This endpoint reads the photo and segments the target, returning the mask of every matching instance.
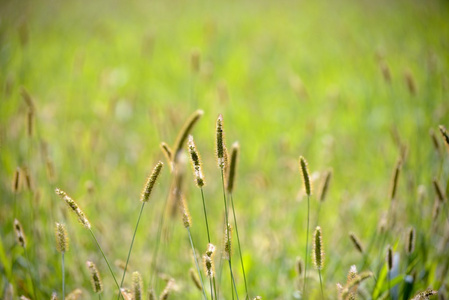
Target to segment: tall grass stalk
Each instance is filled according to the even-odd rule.
[[[203,280],[201,272],[199,266],[195,249],[193,241],[190,230],[190,227],[186,227],[188,234],[192,250],[194,259],[196,265],[197,271],[199,275],[202,289],[202,293],[205,300],[207,300],[207,298],[204,287],[203,282]]]
[[[311,185],[307,163],[304,157],[300,155],[299,163],[300,161],[300,170],[302,174],[303,178],[304,189],[307,196],[307,227],[305,251],[306,252],[305,259],[305,270],[304,275],[303,294],[305,297],[306,293],[307,280],[308,258],[308,241],[309,235],[310,213],[310,201],[311,189]]]
[[[27,265],[29,276],[30,277],[33,291],[34,299],[38,299],[36,291],[35,283],[34,279],[32,275],[31,269],[31,265],[27,249],[25,248],[27,247],[23,247],[24,251],[27,261]]]

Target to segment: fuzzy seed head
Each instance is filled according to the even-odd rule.
[[[224,236],[224,244],[223,259],[230,260],[231,255],[232,251],[232,228],[231,224],[228,223],[225,229]]]
[[[442,188],[439,182],[435,177],[433,180],[433,183],[434,187],[438,200],[441,202],[439,203],[444,203],[446,200],[446,198]]]
[[[27,166],[23,166],[21,170],[23,174],[23,176],[22,176],[25,180],[24,179],[26,187],[29,191],[31,191],[33,190],[32,184],[31,177],[29,170]]]
[[[300,277],[301,277],[303,270],[303,263],[300,257],[297,257],[296,262],[296,270],[299,278]]]
[[[57,300],[58,298],[57,297],[57,293],[55,292],[53,292],[51,298],[51,300]]]
[[[76,300],[80,299],[80,298],[83,294],[82,290],[80,289],[76,289],[74,290],[70,293],[69,293],[65,299],[68,300]]]
[[[159,161],[154,168],[151,174],[148,178],[144,188],[142,192],[141,199],[142,202],[147,202],[149,199],[154,186],[161,171],[163,166],[163,162]]]
[[[69,249],[69,241],[67,231],[64,224],[58,223],[56,221],[55,225],[55,229],[56,247],[57,251],[63,253],[67,252]]]
[[[136,300],[142,300],[143,292],[143,287],[142,278],[139,272],[138,273],[137,271],[132,274],[132,289],[133,299]]]
[[[349,270],[347,277],[347,284],[351,282],[358,274],[357,269],[355,265],[352,265]]]
[[[363,254],[364,253],[364,249],[360,241],[357,236],[353,233],[351,232],[349,235],[350,238],[354,246],[359,252]]]
[[[402,164],[402,160],[400,159],[399,159],[396,164],[393,175],[391,185],[390,196],[390,200],[395,200],[397,191],[398,182],[401,168]]]
[[[309,175],[308,166],[307,162],[303,156],[300,156],[300,168],[303,178],[304,188],[307,195],[308,196],[310,197],[311,195],[311,183]]]
[[[313,249],[312,256],[314,265],[316,269],[320,270],[323,268],[324,264],[324,253],[322,239],[322,233],[321,229],[318,225],[315,230],[314,237]]]
[[[22,248],[26,248],[26,238],[21,224],[16,218],[14,221],[14,227],[16,238],[18,243]]]
[[[448,148],[449,150],[449,135],[446,128],[442,125],[439,125],[439,129],[441,133],[446,145]]]
[[[190,268],[189,270],[189,274],[192,281],[196,287],[197,289],[201,291],[202,289],[202,287],[199,279],[196,273],[195,273],[194,269]]]
[[[188,209],[186,201],[184,196],[182,195],[180,200],[179,203],[179,207],[180,207],[183,224],[185,228],[190,228],[192,224],[191,222],[191,218],[190,213]]]
[[[171,162],[173,158],[172,155],[172,151],[168,145],[164,142],[163,141],[160,145],[160,147],[166,158],[168,162]]]
[[[414,227],[410,227],[407,234],[406,245],[406,252],[409,256],[410,255],[413,253],[415,246],[416,234],[415,229]]]
[[[226,148],[224,140],[223,120],[223,116],[220,114],[218,117],[216,124],[216,152],[218,164],[219,168],[224,169],[225,167],[225,152]]]
[[[173,165],[176,165],[177,162],[179,157],[178,157],[182,150],[182,148],[185,144],[185,142],[189,134],[195,125],[202,116],[205,113],[201,110],[197,110],[191,115],[184,125],[179,134],[175,143],[174,150],[173,154],[172,152]]]
[[[411,300],[426,300],[430,299],[431,296],[438,294],[438,292],[434,290],[430,289],[425,290],[427,291],[420,292],[415,295]]]
[[[387,250],[387,254],[386,258],[388,267],[388,270],[391,271],[393,267],[393,251],[391,246],[388,246]]]
[[[96,293],[101,293],[103,290],[102,280],[101,279],[100,274],[94,263],[90,261],[87,261],[86,264],[89,270],[91,277],[92,288],[95,294]]]
[[[69,207],[77,216],[79,221],[85,228],[90,229],[91,225],[84,213],[78,206],[75,201],[71,198],[63,191],[56,187],[55,192],[62,200],[64,200]]]
[[[373,273],[371,272],[363,272],[358,275],[351,281],[346,284],[346,285],[341,291],[339,299],[347,299],[354,290],[360,283],[369,278],[372,277]]]
[[[208,243],[206,253],[207,256],[212,257],[214,255],[216,248],[212,243]]]
[[[231,154],[231,159],[230,161],[227,185],[227,189],[228,193],[232,193],[233,191],[235,181],[237,165],[238,164],[239,148],[239,144],[240,143],[236,142],[232,145]]]
[[[196,185],[200,188],[204,186],[205,184],[204,177],[202,169],[201,160],[200,156],[196,148],[195,142],[194,141],[193,136],[189,135],[188,142],[188,147],[192,165],[194,173]]]
[[[18,193],[20,186],[20,169],[21,168],[17,167],[14,173],[12,185],[12,189],[14,193]]]
[[[160,295],[160,300],[164,300],[168,299],[169,296],[174,286],[175,281],[174,280],[172,277],[167,283],[163,291]]]
[[[327,172],[326,170],[325,178],[321,189],[320,198],[320,202],[324,202],[325,199],[327,194],[332,177],[333,172],[332,170],[328,170]]]

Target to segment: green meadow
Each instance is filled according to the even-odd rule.
[[[120,285],[132,240],[133,246],[126,269],[123,299],[153,299],[147,294],[152,289],[159,299],[283,299],[447,299],[449,292],[449,140],[446,129],[449,125],[449,2],[444,0],[348,1],[198,1],[105,1],[3,0],[0,7],[0,299],[12,299],[62,299],[118,299],[119,291],[111,271]],[[186,137],[175,151],[184,125],[197,110],[204,112],[186,134],[193,135],[201,160],[205,186],[197,188]],[[221,113],[228,158],[221,169],[217,161],[217,121]],[[76,213],[54,191],[58,187],[74,200],[91,223],[90,231],[78,222]],[[141,201],[147,178],[159,160],[164,164],[144,207]],[[208,232],[216,250],[213,256],[215,285],[202,263],[208,244]],[[70,249],[64,252],[64,269],[54,223],[64,223]],[[87,261],[94,262],[102,280],[102,293],[94,293]],[[230,260],[226,260],[225,218],[232,226]],[[311,191],[309,197],[299,156],[307,161]],[[228,170],[235,166],[233,193],[226,192]],[[232,166],[231,151],[233,143],[239,143],[238,164]],[[318,225],[322,231],[322,244],[318,245],[313,233]],[[196,286],[191,277],[201,272],[203,288]],[[165,156],[160,143],[166,143],[173,152],[170,159]],[[184,207],[189,207],[191,224],[185,229]],[[311,258],[321,254],[321,272]],[[322,198],[326,174],[332,175]],[[429,288],[439,295],[418,295]],[[207,211],[208,229],[205,222],[202,193]],[[133,280],[133,272],[139,272],[142,280]],[[349,235],[358,238],[359,250]],[[78,288],[80,295],[66,296]],[[133,240],[140,210],[141,217]],[[238,223],[238,238],[233,217]]]

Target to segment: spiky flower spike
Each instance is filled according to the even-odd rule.
[[[402,160],[400,159],[398,159],[394,171],[391,184],[390,196],[390,200],[395,200],[397,191],[398,181],[402,164]]]
[[[60,196],[60,198],[64,200],[73,212],[77,215],[78,219],[82,225],[88,229],[90,229],[91,225],[87,218],[83,212],[78,206],[75,201],[71,198],[63,191],[58,188],[55,189],[56,194]]]
[[[438,199],[440,203],[444,203],[446,200],[446,198],[442,188],[440,184],[437,179],[438,178],[434,178],[433,181],[434,188]]]
[[[410,227],[407,234],[406,245],[406,252],[409,256],[410,255],[414,252],[415,246],[416,234],[415,229],[414,227]]]
[[[332,169],[329,169],[325,174],[325,178],[321,189],[320,198],[319,196],[320,202],[324,202],[325,199],[327,194],[332,177],[333,172]]]
[[[143,294],[143,286],[142,279],[140,273],[136,271],[132,275],[132,284],[133,282],[132,289],[133,299],[136,300],[142,300]]]
[[[169,296],[173,288],[175,281],[173,278],[170,278],[167,283],[163,291],[160,295],[160,300],[164,300],[168,299]]]
[[[151,174],[148,178],[144,188],[142,192],[141,199],[142,202],[146,202],[149,200],[152,190],[161,171],[163,166],[163,162],[159,161],[154,168]]]
[[[425,290],[427,291],[417,293],[411,300],[425,300],[430,299],[431,296],[438,294],[438,291],[437,291],[430,289]]]
[[[227,185],[227,189],[228,193],[232,193],[233,191],[235,181],[237,165],[238,164],[239,148],[239,144],[240,143],[236,142],[232,145],[231,154],[231,158],[229,168],[228,180]]]
[[[211,278],[212,277],[214,277],[215,271],[213,258],[215,253],[215,246],[209,242],[205,255],[203,255],[203,261],[206,275]]]
[[[360,241],[356,235],[352,232],[348,234],[354,246],[359,252],[363,254],[364,253],[364,249]]]
[[[217,160],[219,168],[224,169],[225,167],[225,156],[226,148],[224,139],[223,120],[223,116],[220,114],[218,117],[216,124],[216,150]]]
[[[205,185],[204,176],[202,171],[201,160],[200,156],[196,148],[196,146],[192,135],[189,135],[188,140],[188,147],[191,160],[195,178],[195,182],[197,186],[201,188]]]
[[[445,141],[446,145],[448,148],[449,150],[449,135],[446,128],[442,125],[439,125],[439,129]]]
[[[90,272],[91,278],[92,288],[95,294],[96,293],[101,293],[103,290],[103,286],[101,278],[97,268],[96,269],[96,265],[92,262],[91,261],[87,261],[86,264]]]
[[[14,221],[14,228],[16,236],[17,241],[19,245],[23,248],[26,248],[26,238],[21,224],[16,218]]]
[[[69,249],[69,241],[67,232],[64,224],[58,223],[56,221],[55,225],[55,229],[56,247],[57,251],[63,253],[67,252]]]
[[[300,156],[300,167],[303,178],[304,186],[305,191],[308,196],[311,196],[311,184],[309,175],[308,166],[307,162],[303,156]]]
[[[230,260],[232,251],[232,228],[231,224],[228,223],[225,229],[224,236],[224,244],[223,259]]]
[[[316,269],[320,270],[323,268],[324,264],[324,255],[322,239],[322,232],[320,226],[317,226],[314,235],[314,239],[312,256],[314,264]]]
[[[349,284],[357,275],[358,274],[357,269],[355,265],[352,265],[349,270],[348,272],[347,279],[347,284]]]
[[[17,193],[19,191],[20,185],[20,169],[21,168],[17,167],[14,173],[14,175],[12,185],[12,189],[14,193]]]
[[[185,228],[190,228],[192,224],[191,222],[191,218],[187,205],[185,198],[182,194],[179,203],[179,205],[181,213],[183,224]]]
[[[173,163],[176,164],[178,159],[178,156],[182,149],[183,145],[185,145],[185,142],[190,132],[193,128],[197,122],[202,116],[205,113],[201,110],[197,110],[191,115],[184,125],[179,134],[175,143],[174,151],[172,155]]]
[[[192,281],[197,289],[201,291],[202,289],[202,287],[200,281],[193,268],[190,268],[189,270],[189,274]]]
[[[303,269],[303,263],[300,257],[297,257],[296,262],[296,270],[299,277],[302,275]]]
[[[391,271],[393,267],[393,251],[391,246],[389,245],[387,249],[387,254],[386,259],[388,267],[388,270]]]
[[[342,300],[348,299],[349,294],[354,290],[354,287],[357,287],[360,283],[369,278],[373,276],[373,273],[371,272],[363,272],[358,275],[352,280],[346,284],[346,285],[341,291],[339,299],[344,299]]]

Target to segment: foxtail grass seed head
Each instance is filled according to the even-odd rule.
[[[225,229],[224,236],[224,244],[223,259],[230,260],[232,253],[232,228],[231,224],[228,223]]]
[[[88,229],[90,229],[91,225],[84,213],[78,206],[75,201],[71,198],[63,191],[56,187],[55,192],[61,199],[65,201],[72,211],[77,215],[78,219],[82,225]]]
[[[298,277],[301,277],[304,267],[303,268],[303,263],[300,257],[297,257],[296,262],[296,268],[295,268],[297,272]]]
[[[441,133],[446,145],[448,148],[449,150],[449,135],[446,128],[442,125],[439,125],[439,129]]]
[[[316,269],[320,270],[323,268],[324,264],[324,254],[322,238],[322,232],[320,226],[317,226],[315,230],[314,236],[313,249],[312,256],[314,265]]]
[[[360,241],[357,236],[353,233],[352,232],[348,234],[354,246],[357,250],[358,251],[363,254],[364,253],[364,249]]]
[[[172,279],[169,279],[163,291],[160,295],[160,300],[164,300],[168,299],[168,298],[170,294],[173,289],[175,280],[171,278]]]
[[[429,132],[430,138],[431,136],[432,143],[434,147],[436,152],[439,153],[440,153],[440,145],[437,137],[434,130],[432,129],[434,128],[430,128]]]
[[[16,218],[14,221],[14,227],[16,238],[18,243],[22,248],[26,248],[26,238],[21,224]]]
[[[55,292],[53,292],[51,298],[51,300],[57,300],[58,298],[57,297],[57,293]]]
[[[437,197],[440,202],[440,203],[444,203],[446,200],[446,198],[442,188],[439,182],[435,177],[433,180],[433,184]]]
[[[90,274],[91,282],[94,293],[101,293],[103,290],[103,286],[101,278],[97,268],[96,269],[96,265],[92,262],[87,260],[86,264],[89,270]]]
[[[28,138],[29,136],[30,138],[33,134],[34,115],[35,114],[33,110],[29,109],[28,108],[26,120],[26,126]]]
[[[17,167],[14,173],[12,185],[12,189],[14,193],[18,193],[18,192],[20,188],[20,169],[21,168]]]
[[[203,255],[203,262],[206,275],[211,278],[214,277],[215,271],[214,265],[213,258],[207,255]]]
[[[414,96],[417,94],[417,89],[415,79],[413,75],[410,70],[406,70],[404,74],[404,76],[406,83],[408,89],[411,95]]]
[[[190,58],[191,71],[196,74],[199,73],[200,69],[200,64],[201,54],[199,49],[194,49],[191,51]]]
[[[171,148],[164,142],[163,141],[160,145],[160,147],[166,159],[170,166],[172,164],[173,158],[173,154]]]
[[[131,292],[128,288],[122,288],[121,287],[120,292],[124,300],[133,300],[133,296]]]
[[[206,253],[207,256],[212,257],[214,255],[216,248],[212,243],[208,243]]]
[[[392,179],[390,193],[390,200],[395,200],[397,191],[398,182],[401,168],[402,162],[401,158],[400,160],[399,158],[398,160],[395,167]]]
[[[156,300],[157,298],[156,294],[153,288],[151,288],[148,292],[148,300]]]
[[[236,172],[238,162],[239,152],[240,151],[238,142],[236,142],[232,145],[231,152],[231,156],[227,183],[227,189],[228,193],[232,193],[235,184]]]
[[[26,187],[29,191],[33,191],[33,189],[31,177],[29,169],[27,166],[23,166],[21,169],[23,176],[21,177],[25,179],[24,180]]]
[[[76,300],[80,299],[83,294],[82,290],[80,289],[76,289],[74,290],[70,293],[67,295],[65,299],[68,300]]]
[[[132,289],[133,299],[136,300],[142,300],[143,296],[143,287],[142,278],[139,272],[138,273],[137,271],[132,274]]]
[[[414,252],[416,236],[415,228],[414,227],[410,227],[407,233],[406,246],[406,252],[409,256],[410,255]]]
[[[149,199],[154,186],[161,171],[163,166],[163,162],[159,161],[154,168],[151,174],[148,178],[144,188],[142,192],[141,199],[142,202],[148,202]]]
[[[431,289],[427,289],[426,291],[420,292],[415,295],[411,300],[426,300],[430,299],[431,296],[438,294],[438,291],[433,290]]]
[[[306,192],[307,196],[311,197],[311,183],[309,175],[308,166],[307,162],[303,156],[300,156],[299,162],[300,160],[300,169],[302,174],[305,192]]]
[[[174,166],[177,162],[179,157],[178,157],[182,149],[189,134],[195,125],[202,116],[205,113],[201,110],[196,110],[189,118],[186,122],[178,135],[172,155]]]
[[[193,268],[190,268],[189,270],[189,274],[192,281],[196,287],[197,289],[201,291],[202,289],[202,287],[200,281]]]
[[[355,265],[352,265],[349,270],[347,276],[347,284],[348,284],[353,280],[355,279],[358,274],[357,269]]]
[[[59,223],[55,223],[55,229],[56,247],[57,251],[63,253],[67,252],[69,249],[69,241],[67,231],[64,224]]]
[[[324,181],[321,189],[320,198],[320,202],[324,202],[325,199],[327,194],[332,177],[333,172],[330,168],[330,170],[326,171]]]
[[[201,160],[200,156],[196,148],[195,142],[194,141],[193,136],[189,135],[188,140],[188,147],[192,165],[194,173],[196,185],[201,188],[205,185],[204,177],[202,169]]]
[[[339,299],[346,299],[353,290],[362,282],[367,279],[373,276],[373,273],[368,271],[367,272],[363,272],[356,276],[352,281],[348,282],[341,292]]]
[[[386,259],[389,272],[390,271],[392,270],[393,266],[393,251],[391,246],[388,246],[387,249],[387,254]]]
[[[226,148],[224,140],[223,118],[223,117],[220,113],[217,119],[216,126],[216,151],[218,166],[223,170],[225,167],[225,150]]]
[[[186,201],[184,196],[182,194],[179,203],[183,224],[185,228],[190,228],[192,224],[191,222],[191,218],[190,213],[188,209]]]

